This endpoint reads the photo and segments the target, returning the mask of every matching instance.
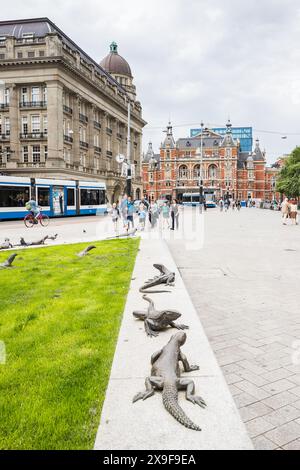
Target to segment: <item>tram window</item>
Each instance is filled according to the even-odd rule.
[[[18,187],[8,186],[0,186],[0,207],[24,207],[26,203],[29,199],[29,188]]]
[[[68,188],[67,191],[67,206],[74,206],[75,204],[75,190],[70,188]]]
[[[91,190],[87,189],[81,189],[81,205],[100,205],[105,203],[105,192],[104,190],[92,189]]]
[[[43,206],[41,207],[50,206],[49,189],[50,188],[39,188],[41,187],[37,188],[38,200],[38,205]]]

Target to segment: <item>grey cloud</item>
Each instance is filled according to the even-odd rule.
[[[139,99],[142,103],[144,118],[149,122],[144,131],[144,149],[151,138],[156,152],[164,135],[162,131],[170,116],[175,126],[174,131],[176,137],[186,136],[189,131],[188,123],[199,123],[202,119],[213,126],[225,123],[229,114],[234,125],[252,125],[266,150],[270,161],[283,152],[289,152],[299,141],[299,136],[290,136],[284,142],[279,135],[256,131],[271,130],[295,133],[300,131],[297,126],[300,103],[300,83],[299,79],[300,53],[298,46],[300,42],[300,20],[298,0],[266,0],[242,2],[238,0],[161,0],[146,1],[133,0],[108,2],[103,0],[66,0],[62,2],[58,0],[26,1],[15,0],[11,5],[6,2],[2,7],[2,19],[11,19],[19,17],[48,16],[98,62],[107,54],[110,42],[115,39],[119,46],[119,51],[130,63],[135,79]]]

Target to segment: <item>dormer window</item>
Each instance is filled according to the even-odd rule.
[[[23,33],[22,35],[22,38],[27,41],[32,41],[34,38],[34,34],[33,32],[29,33],[31,32],[27,33]]]

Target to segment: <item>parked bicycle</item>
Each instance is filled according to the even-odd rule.
[[[34,215],[31,213],[27,214],[24,218],[24,223],[27,228],[31,228],[39,223],[40,223],[41,226],[46,227],[49,225],[50,220],[48,216],[46,214],[42,214],[42,213],[41,209],[40,212],[35,218]]]

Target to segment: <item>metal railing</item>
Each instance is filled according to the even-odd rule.
[[[73,113],[72,108],[68,107],[67,105],[63,105],[63,110],[67,113],[71,114]]]
[[[89,146],[90,145],[86,142],[82,141],[80,141],[80,146],[84,148],[88,148]]]
[[[101,129],[101,125],[98,121],[94,121],[94,127],[98,129]]]
[[[72,143],[73,142],[73,138],[67,135],[64,135],[64,140],[67,142]]]
[[[20,139],[46,139],[47,137],[47,132],[32,132],[28,133],[20,133]]]
[[[47,106],[47,102],[45,101],[24,101],[20,102],[20,107],[23,108],[44,108]]]
[[[85,115],[81,113],[79,113],[79,119],[80,121],[85,123],[88,122],[88,117]]]
[[[101,153],[101,148],[97,146],[94,146],[94,149],[96,153]]]

